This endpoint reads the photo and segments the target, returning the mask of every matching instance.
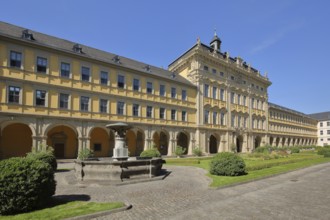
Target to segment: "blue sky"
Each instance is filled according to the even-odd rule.
[[[222,51],[228,51],[232,57],[240,56],[263,74],[268,71],[268,76],[273,83],[269,89],[269,101],[290,108],[306,113],[330,111],[330,71],[328,67],[330,63],[330,1],[326,0],[208,0],[201,1],[175,0],[160,1],[144,0],[135,1],[131,0],[110,1],[104,0],[62,0],[50,1],[40,0],[18,1],[13,0],[2,2],[0,20],[37,31],[73,41],[161,67],[167,68],[168,64],[195,44],[199,36],[202,42],[208,44],[212,38],[215,27],[222,42]]]

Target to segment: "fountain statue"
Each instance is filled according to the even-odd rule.
[[[113,123],[115,124],[110,124],[106,126],[108,128],[114,131],[115,133],[115,146],[113,150],[113,156],[112,158],[119,161],[120,160],[127,160],[129,156],[128,155],[128,149],[125,142],[126,132],[126,131],[132,127],[125,123]]]

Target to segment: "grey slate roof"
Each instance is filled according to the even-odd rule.
[[[20,27],[0,21],[0,37],[6,37],[18,40],[27,42],[31,44],[48,47],[53,49],[68,53],[73,54],[107,63],[143,72],[152,76],[162,77],[163,78],[174,82],[178,82],[183,83],[189,86],[194,86],[190,81],[179,75],[164,69],[144,63],[131,59],[125,57],[119,56],[120,63],[116,63],[114,60],[115,54],[104,51],[83,45],[79,44],[82,48],[83,53],[81,54],[73,51],[73,46],[78,43],[66,40],[34,31],[29,30],[33,35],[34,40],[28,40],[22,38],[22,31],[27,29]],[[173,74],[175,76],[173,79]]]
[[[311,118],[312,118],[311,116],[295,110],[284,107],[270,102],[268,102],[269,107],[277,108],[278,109],[293,113],[304,117]]]
[[[326,120],[330,120],[330,111],[326,112],[317,113],[309,114],[309,116],[316,119],[320,121]]]

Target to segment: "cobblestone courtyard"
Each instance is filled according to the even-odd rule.
[[[68,172],[62,172],[56,173],[57,185],[56,195],[80,195],[80,197],[90,197],[90,201],[108,202],[113,201],[122,201],[133,206],[132,209],[102,217],[96,219],[330,219],[329,205],[330,201],[330,164],[327,163],[269,178],[236,186],[219,189],[212,189],[208,187],[211,181],[206,175],[206,170],[190,167],[164,166],[172,173],[164,180],[117,186],[108,186],[90,185],[86,187],[79,185],[70,185],[66,182],[64,177],[74,173]],[[73,166],[72,163],[60,164],[59,168]]]

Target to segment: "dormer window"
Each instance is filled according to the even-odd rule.
[[[80,44],[76,44],[73,46],[73,50],[74,52],[83,54],[82,48]]]
[[[119,56],[117,54],[116,56],[112,58],[112,62],[113,61],[116,63],[120,64],[121,63],[120,60]]]
[[[150,65],[146,65],[144,68],[147,72],[151,72],[151,68]]]
[[[173,72],[170,77],[174,79],[176,76],[175,72],[174,74]]]
[[[25,30],[23,30],[22,33],[22,38],[24,39],[31,40],[35,40],[32,33],[27,29]]]

